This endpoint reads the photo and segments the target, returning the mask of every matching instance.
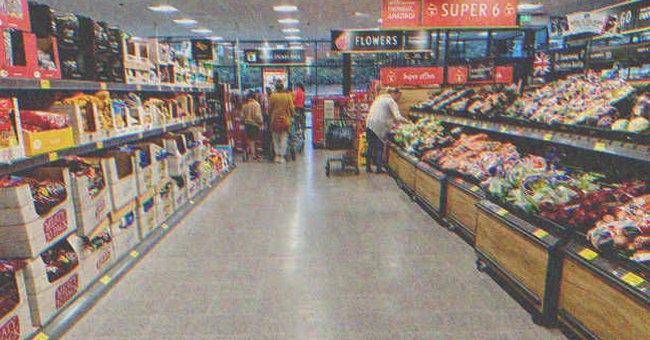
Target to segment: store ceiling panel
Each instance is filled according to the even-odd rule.
[[[198,35],[190,30],[198,27],[212,29],[214,35],[224,37],[227,41],[238,37],[245,40],[274,39],[285,39],[281,29],[286,26],[278,23],[278,19],[290,17],[299,19],[300,23],[294,26],[300,29],[299,36],[306,39],[329,39],[329,30],[339,28],[370,28],[378,26],[378,20],[381,14],[381,0],[349,0],[345,1],[333,0],[295,0],[291,1],[245,0],[228,1],[202,0],[170,0],[152,1],[130,0],[41,0],[37,2],[45,3],[60,11],[78,13],[119,25],[130,33],[145,37],[150,36],[183,36]],[[532,3],[541,3],[545,5],[545,12],[553,14],[564,14],[580,10],[589,10],[619,2],[618,0],[596,0],[588,1],[570,0],[566,1],[550,0],[531,0]],[[180,12],[167,14],[151,12],[146,6],[166,4],[179,8]],[[300,12],[289,14],[275,13],[272,6],[287,3],[297,5]],[[171,20],[184,17],[189,17],[198,21],[198,25],[192,27],[177,25]]]

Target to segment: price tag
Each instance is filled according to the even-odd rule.
[[[49,340],[49,336],[42,332],[40,332],[32,339],[37,340]]]
[[[54,162],[58,160],[59,158],[59,156],[57,152],[50,152],[52,153],[48,153],[48,162]]]
[[[167,126],[164,126],[163,128],[163,132],[167,132]]]
[[[544,230],[540,229],[537,229],[533,234],[534,236],[540,239],[543,239],[550,235],[549,234],[549,233]]]
[[[103,141],[98,141],[96,144],[96,148],[98,149],[102,149],[104,146]]]
[[[470,191],[474,192],[475,193],[481,190],[480,189],[480,188],[476,186],[472,186],[470,189]]]
[[[499,208],[496,212],[497,215],[503,217],[509,214],[510,213],[506,210],[502,208]]]
[[[453,180],[457,183],[462,183],[463,182],[462,179],[458,178],[456,178]]]
[[[594,151],[596,151],[601,152],[605,150],[605,143],[599,142],[597,143],[596,143],[594,147]]]
[[[51,84],[50,80],[42,80],[41,79],[40,84],[41,89],[51,89]]]
[[[630,285],[634,287],[638,287],[640,285],[645,282],[645,280],[637,275],[633,273],[628,273],[621,277],[623,281]]]
[[[140,254],[136,251],[134,250],[130,252],[130,256],[134,258],[137,258],[139,255]]]
[[[553,135],[551,134],[545,134],[543,138],[544,141],[551,141],[553,137]]]
[[[106,285],[107,285],[113,280],[108,276],[107,275],[103,276],[100,280],[100,282]]]
[[[139,140],[140,139],[143,139],[144,135],[143,132],[139,132],[137,136]]]
[[[193,204],[194,206],[195,202],[194,200],[190,200],[189,202],[192,206]]]
[[[169,225],[165,223],[164,222],[161,226],[162,229],[167,230],[169,229]]]
[[[502,126],[500,129],[500,132],[504,133],[507,132],[508,128],[507,130],[507,127]]]
[[[138,91],[142,91],[142,85],[136,85],[136,90]]]
[[[103,82],[100,82],[100,89],[103,90],[107,90],[108,88],[107,84]]]
[[[581,251],[577,254],[588,261],[592,261],[593,260],[599,256],[596,252],[590,249],[586,248]]]
[[[523,135],[523,129],[519,128],[516,132],[517,135]]]

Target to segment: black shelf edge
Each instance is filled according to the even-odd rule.
[[[142,84],[143,85],[135,84],[117,83],[107,82],[87,81],[56,79],[0,79],[0,90],[57,90],[80,91],[99,91],[104,90],[113,91],[136,92],[208,92],[215,91],[215,87],[183,86],[175,86],[167,84],[158,85]]]
[[[603,153],[646,162],[650,161],[650,146],[602,138],[580,135],[573,133],[526,127],[494,122],[485,121],[439,114],[429,113],[424,113],[451,124],[477,129],[487,132],[536,140],[541,142],[567,146],[579,149]]]
[[[15,161],[9,164],[0,164],[0,176],[8,175],[14,173],[31,169],[35,167],[42,166],[52,163],[61,158],[74,155],[81,155],[105,149],[112,148],[122,145],[136,142],[164,135],[165,133],[178,131],[190,127],[214,120],[216,117],[212,116],[190,122],[186,122],[164,127],[121,136],[114,137],[99,141],[49,153],[36,156]]]
[[[93,282],[67,306],[57,314],[43,327],[27,338],[36,339],[60,338],[78,321],[86,315],[95,305],[102,298],[134,267],[169,234],[173,231],[184,218],[197,206],[231,173],[237,168],[233,163],[230,169],[223,173],[205,189],[199,193],[182,207],[178,209],[159,227],[153,231],[127,254],[120,259],[104,274],[99,277]],[[103,280],[106,276],[109,280]]]

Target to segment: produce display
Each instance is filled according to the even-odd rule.
[[[414,154],[421,155],[428,151],[437,147],[446,146],[450,144],[455,140],[453,135],[458,133],[461,129],[456,129],[449,131],[435,119],[429,118],[424,118],[411,125],[407,124],[401,125],[393,130],[392,135],[392,140],[410,154]]]
[[[467,113],[471,115],[485,117],[494,117],[510,106],[517,98],[517,89],[516,85],[505,86],[503,85],[491,85],[482,87],[459,89],[448,89],[437,95],[433,96],[428,100],[413,107],[416,110],[436,113],[455,114],[463,114]]]
[[[27,184],[30,186],[32,197],[36,210],[39,215],[45,215],[51,211],[51,209],[55,207],[67,199],[67,192],[65,184],[61,182],[49,179],[40,181],[34,178],[13,176],[0,177],[0,188],[9,188],[16,187]]]
[[[71,156],[63,160],[63,164],[69,168],[70,173],[77,177],[87,177],[89,178],[87,191],[91,197],[96,197],[106,186],[106,180],[103,175],[102,169],[99,163],[94,164],[89,162],[83,158],[75,156]]]
[[[47,278],[50,283],[54,282],[66,275],[73,270],[79,265],[79,259],[77,254],[65,238],[51,248],[41,254],[41,258],[46,266]]]

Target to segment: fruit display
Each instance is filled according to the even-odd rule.
[[[516,85],[505,86],[503,85],[492,85],[480,87],[460,89],[448,89],[437,95],[433,96],[428,100],[413,107],[415,110],[435,113],[458,114],[469,114],[474,116],[487,117],[494,117],[512,104],[517,99],[517,89]]]
[[[13,176],[0,177],[0,188],[10,188],[20,186],[26,184],[30,186],[32,197],[36,210],[39,215],[47,215],[50,211],[50,210],[66,200],[68,196],[65,184],[59,181],[47,179],[40,181],[34,178]]]
[[[411,125],[407,124],[400,125],[393,129],[392,134],[392,140],[398,145],[410,154],[421,155],[428,151],[437,147],[442,147],[447,146],[455,140],[454,135],[458,133],[461,129],[448,130],[436,120],[431,118],[424,118]]]

